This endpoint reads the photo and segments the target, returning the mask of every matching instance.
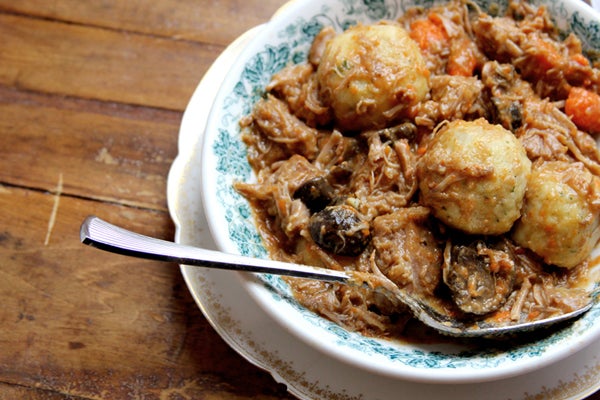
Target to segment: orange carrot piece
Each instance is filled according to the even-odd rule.
[[[573,87],[570,91],[567,99],[565,103],[565,112],[572,120],[576,124],[578,128],[589,133],[595,134],[600,133],[600,95],[589,90],[579,87]]]
[[[446,70],[449,75],[470,77],[473,76],[477,64],[477,60],[472,48],[468,39],[464,39],[459,41],[457,45],[452,46],[450,53]]]
[[[501,311],[497,311],[490,317],[491,321],[496,322],[505,322],[510,321],[510,311],[500,310]]]
[[[417,43],[422,50],[428,50],[435,43],[444,42],[448,40],[448,36],[439,18],[431,14],[427,19],[419,19],[411,23],[410,28],[410,37],[417,42]]]

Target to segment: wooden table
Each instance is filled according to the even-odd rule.
[[[84,216],[95,214],[127,228],[159,238],[172,239],[175,231],[166,207],[166,177],[177,150],[178,129],[184,108],[201,77],[227,44],[249,28],[267,20],[286,0],[120,0],[86,1],[0,0],[0,319],[0,399],[258,399],[292,399],[284,387],[230,349],[208,324],[189,294],[177,266],[117,256],[81,245],[77,234]]]

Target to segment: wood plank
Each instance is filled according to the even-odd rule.
[[[191,298],[176,265],[142,260],[110,254],[79,244],[78,226],[86,215],[95,214],[135,231],[167,239],[174,234],[168,214],[62,196],[57,204],[56,195],[17,188],[0,187],[0,296],[3,300],[0,309],[0,383],[40,389],[55,393],[92,399],[103,398],[205,398],[273,399],[286,396],[268,374],[252,366],[232,351],[212,329]]]
[[[0,382],[0,399],[32,399],[55,400],[86,400],[85,398],[72,396],[56,392],[36,388],[19,386]]]
[[[183,111],[203,74],[222,50],[222,46],[170,40],[162,38],[43,20],[37,20],[15,15],[0,14],[0,65],[0,84],[27,90],[114,102],[133,104]]]
[[[166,185],[169,168],[177,152],[177,141],[181,113],[102,103],[26,93],[0,86],[0,130],[3,144],[0,148],[0,181],[7,184],[51,191],[56,190],[61,178],[61,192],[68,194],[156,209],[166,210]]]
[[[51,2],[40,0],[0,0],[0,11],[20,13],[38,17],[100,27],[164,36],[180,40],[188,40],[222,45],[226,45],[248,29],[268,20],[272,15],[286,0],[222,0],[218,1],[202,0],[157,1],[149,0],[132,0],[128,1],[110,0],[99,2],[83,2],[79,0],[62,0],[58,2]]]

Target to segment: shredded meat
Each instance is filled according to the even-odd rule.
[[[592,136],[580,130],[553,102],[537,97],[528,83],[521,78],[513,66],[509,64],[501,64],[496,61],[491,61],[484,65],[482,73],[482,82],[490,90],[497,115],[497,121],[506,128],[513,131],[522,142],[531,160],[542,159],[547,161],[556,160],[577,160],[583,163],[596,174],[600,174],[600,153]]]
[[[576,281],[586,274],[586,265],[582,265],[567,275],[558,274],[518,247],[514,247],[517,257],[517,267],[515,285],[516,290],[512,293],[503,307],[504,313],[498,314],[513,321],[528,321],[550,317],[579,308],[585,304],[585,296],[582,289],[576,287],[569,288],[568,281]]]
[[[319,171],[303,157],[299,155],[294,155],[288,160],[278,163],[272,171],[257,184],[238,183],[235,188],[245,196],[261,203],[261,207],[265,210],[269,216],[275,219],[276,223],[287,237],[292,237],[296,234],[306,229],[310,215],[307,209],[300,200],[293,199],[293,194],[302,183],[319,175]]]
[[[495,18],[483,13],[472,24],[475,37],[481,48],[490,59],[512,64],[526,80],[530,80],[535,91],[541,98],[550,97],[555,100],[565,99],[572,86],[588,86],[597,91],[600,78],[598,70],[591,67],[589,61],[581,56],[581,44],[578,38],[572,34],[562,42],[558,40],[558,34],[545,7],[537,9],[525,2],[513,2],[510,6],[508,17]]]
[[[564,107],[570,88],[581,87],[598,95],[600,84],[600,71],[583,55],[580,40],[572,34],[561,41],[545,7],[537,8],[525,2],[511,2],[505,16],[492,17],[464,1],[454,1],[442,6],[409,9],[397,22],[417,41],[428,70],[429,93],[423,100],[384,127],[349,131],[336,126],[332,109],[321,99],[317,70],[323,59],[327,45],[337,32],[327,26],[315,38],[305,63],[289,66],[276,73],[250,115],[240,121],[250,163],[256,174],[256,183],[237,182],[234,187],[251,202],[259,231],[272,258],[357,273],[372,287],[355,287],[286,277],[297,299],[311,310],[351,330],[382,337],[397,337],[403,334],[411,317],[404,304],[374,287],[396,286],[437,306],[450,318],[482,319],[489,323],[501,324],[543,318],[573,310],[587,301],[583,286],[588,280],[588,260],[570,269],[546,265],[539,254],[518,245],[509,233],[492,237],[465,234],[446,227],[420,200],[417,165],[438,131],[450,121],[485,119],[514,133],[535,166],[552,162],[566,162],[590,172],[594,182],[580,182],[583,175],[564,178],[574,191],[600,187],[600,154],[594,137],[565,114]],[[492,166],[478,165],[448,173],[434,187],[442,198],[450,186],[483,179],[494,173]],[[435,29],[440,40],[418,41],[416,30],[419,24]],[[596,193],[579,193],[595,213],[600,207]],[[449,166],[441,162],[435,164],[440,173],[448,172]]]
[[[266,99],[262,99],[255,105],[253,113],[253,121],[258,129],[269,141],[282,145],[292,154],[300,154],[309,159],[313,159],[316,155],[318,151],[317,144],[317,139],[318,131],[308,126],[301,120],[290,113],[288,105],[283,101],[275,97],[270,95]]]
[[[336,34],[335,30],[329,26],[322,29],[317,35],[313,41],[308,57],[309,63],[315,67],[316,67],[320,64],[322,55],[324,53],[327,42],[335,36]]]
[[[318,84],[314,73],[314,69],[311,64],[300,64],[287,67],[275,74],[266,89],[277,94],[286,102],[290,109],[291,113],[312,127],[322,126],[328,124],[331,120],[331,111],[321,103],[318,93]]]
[[[480,80],[475,77],[454,76],[452,75],[445,74],[432,76],[430,80],[431,88],[431,99],[419,104],[416,108],[415,112],[418,117],[414,119],[418,125],[433,128],[441,122],[457,119],[473,120],[482,117],[489,119],[492,111],[487,94],[484,90],[484,86]]]

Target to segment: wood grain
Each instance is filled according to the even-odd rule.
[[[79,224],[86,215],[95,214],[142,233],[168,239],[174,234],[167,212],[155,212],[123,206],[62,196],[56,211],[56,194],[4,187],[0,193],[0,219],[4,223],[0,235],[0,265],[9,267],[0,269],[0,298],[4,299],[0,313],[0,349],[0,382],[85,398],[170,398],[166,394],[192,398],[199,394],[215,398],[227,398],[234,393],[248,397],[278,398],[283,391],[267,374],[250,366],[230,349],[210,327],[191,298],[176,265],[146,261],[104,253],[80,244],[77,239]],[[21,206],[20,210],[11,212],[16,199]],[[49,228],[49,219],[56,212],[55,224]],[[263,390],[270,385],[270,393]]]
[[[3,145],[0,149],[0,180],[5,183],[44,190],[54,190],[62,176],[62,191],[66,194],[154,209],[166,210],[166,183],[168,171],[177,151],[177,138],[181,113],[136,107],[127,107],[110,104],[27,93],[0,87],[0,130],[2,134]]]
[[[0,73],[0,84],[26,90],[123,103],[178,110],[183,110],[197,83],[223,47],[211,44],[202,44],[173,40],[157,37],[44,20],[32,19],[14,15],[0,14],[0,62],[2,66]]]
[[[174,234],[166,203],[166,178],[177,151],[177,137],[183,109],[206,69],[230,41],[251,26],[264,21],[279,4],[250,2],[214,2],[179,1],[125,2],[116,1],[88,2],[62,0],[54,2],[32,1],[0,3],[0,184],[0,399],[252,399],[292,398],[269,374],[253,366],[228,347],[207,322],[192,299],[176,265],[137,260],[100,252],[79,244],[78,226],[86,215],[95,214],[130,229],[169,240]],[[232,7],[245,11],[239,15]]]
[[[188,0],[168,1],[134,0],[127,1],[111,0],[92,2],[83,2],[79,0],[63,0],[50,4],[42,0],[0,0],[0,10],[42,18],[118,30],[124,30],[158,36],[163,36],[178,40],[183,40],[222,45],[228,44],[248,29],[268,20],[272,15],[285,1],[279,0],[265,0],[261,1],[231,0],[208,1]]]
[[[148,399],[269,400],[294,398],[266,372],[252,365],[236,353],[219,337],[195,304],[176,265],[135,259],[105,253],[80,244],[78,234],[80,222],[92,213],[128,229],[159,238],[172,239],[175,231],[167,210],[166,185],[170,166],[177,153],[177,139],[182,113],[201,77],[226,46],[247,29],[267,21],[286,0],[88,0],[0,0],[0,301],[0,399],[88,400],[93,399]]]

